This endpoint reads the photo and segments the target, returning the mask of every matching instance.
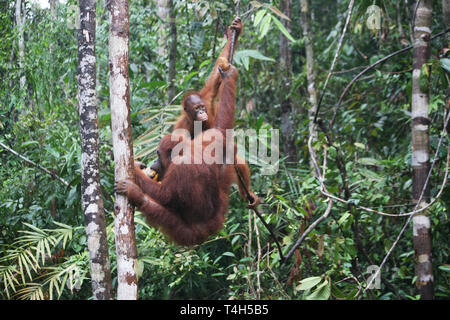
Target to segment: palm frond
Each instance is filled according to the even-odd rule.
[[[15,275],[17,274],[17,270],[15,265],[11,265],[5,266],[1,265],[0,268],[0,280],[2,280],[8,300],[10,297],[10,293],[9,289],[11,289],[15,294],[16,290],[16,286],[20,285],[20,284]]]
[[[44,300],[45,298],[43,290],[43,285],[39,283],[28,283],[25,287],[21,289],[16,292],[16,296],[18,296],[20,300]]]
[[[72,256],[67,260],[55,266],[44,266],[51,256],[53,251],[60,245],[64,248],[72,238],[74,230],[82,228],[81,226],[76,228],[60,223],[54,222],[60,228],[52,229],[41,229],[26,223],[25,224],[30,230],[23,230],[19,232],[23,235],[16,238],[13,244],[5,252],[7,254],[0,258],[0,263],[5,264],[0,266],[0,283],[2,283],[7,297],[10,298],[12,292],[21,299],[39,300],[44,298],[54,299],[56,289],[57,298],[60,298],[66,284],[71,291],[80,286],[88,269],[88,258],[86,252],[75,256]],[[48,293],[48,296],[44,296],[44,292]]]
[[[139,113],[148,114],[140,123],[149,123],[150,125],[149,129],[140,136],[134,142],[135,146],[140,146],[141,148],[136,151],[135,156],[137,159],[142,158],[154,152],[157,148],[158,143],[163,136],[167,134],[174,123],[179,113],[179,105],[165,105],[142,109]]]

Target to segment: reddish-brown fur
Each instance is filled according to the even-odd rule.
[[[222,228],[228,208],[228,195],[234,172],[233,165],[215,164],[174,164],[170,158],[171,150],[179,143],[187,143],[193,157],[194,152],[202,152],[211,142],[204,141],[203,136],[214,131],[223,137],[225,156],[226,137],[225,130],[234,128],[235,100],[235,83],[237,79],[237,70],[232,66],[225,76],[220,87],[220,96],[217,120],[217,128],[210,129],[197,136],[194,140],[171,141],[171,135],[165,136],[159,144],[159,151],[164,177],[160,183],[148,178],[139,165],[135,165],[136,173],[136,183],[130,180],[119,181],[116,186],[116,192],[126,194],[131,202],[136,205],[145,216],[148,223],[153,226],[160,228],[174,242],[181,245],[192,245],[204,242],[210,235],[214,234]],[[193,146],[196,139],[202,139],[202,150],[194,150]]]
[[[242,23],[240,19],[235,19],[230,29],[228,29],[226,34],[227,38],[227,42],[216,61],[211,73],[208,78],[203,87],[200,91],[190,92],[185,95],[182,102],[182,114],[174,125],[174,129],[182,128],[191,132],[192,138],[194,134],[194,129],[193,120],[185,110],[185,101],[188,96],[194,94],[200,96],[205,103],[208,119],[203,125],[203,129],[206,130],[215,126],[214,123],[215,121],[217,108],[216,103],[218,91],[221,81],[221,77],[218,68],[220,61],[229,61],[233,29],[237,31],[235,42],[236,45],[239,35],[242,33],[243,27]],[[237,48],[235,44],[234,49]]]
[[[203,88],[198,92],[190,92],[186,94],[182,101],[182,112],[173,129],[184,129],[189,131],[191,138],[194,138],[194,119],[192,117],[192,106],[185,102],[190,95],[197,95],[204,101],[208,117],[207,121],[202,122],[202,130],[206,130],[215,127],[216,116],[217,111],[216,100],[221,79],[218,69],[219,65],[224,71],[228,66],[224,67],[223,61],[228,62],[230,57],[230,51],[232,39],[232,31],[234,27],[237,31],[236,43],[240,33],[242,33],[243,26],[240,20],[233,21],[232,28],[227,30],[227,43],[216,61],[213,69]],[[244,186],[243,186],[238,177],[236,172],[233,173],[233,181],[238,185],[240,196],[247,201],[247,195],[245,190],[248,190],[253,200],[249,207],[256,207],[259,203],[259,199],[251,189],[250,182],[250,170],[247,163],[237,155],[235,157],[235,162],[242,178]],[[237,163],[239,158],[239,162],[245,162],[243,163]]]

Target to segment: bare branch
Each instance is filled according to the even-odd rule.
[[[450,159],[448,156],[445,169],[444,176],[440,189],[432,201],[425,206],[418,209],[416,208],[412,211],[406,213],[400,214],[393,214],[387,213],[363,206],[358,205],[354,205],[356,209],[357,209],[384,216],[395,217],[402,217],[411,216],[415,214],[419,213],[427,209],[437,201],[440,197],[446,185],[448,179],[448,175],[450,163]],[[320,170],[317,164],[316,156],[314,151],[310,145],[310,143],[308,143],[309,150],[311,155],[312,163],[317,165],[316,169],[319,173],[318,177],[321,185],[321,189],[320,190],[323,195],[338,202],[346,204],[350,204],[350,201],[341,198],[330,193],[327,189],[323,181],[324,181],[323,175],[320,174]],[[440,143],[438,147],[440,149]]]
[[[326,218],[327,218],[331,210],[333,202],[329,196],[328,198],[328,206],[324,214],[311,224],[305,231],[297,241],[291,249],[284,259],[284,262],[287,262],[309,233],[314,230],[317,225]],[[311,161],[316,171],[316,175],[320,181],[321,187],[321,193],[325,194],[324,192],[328,193],[324,184],[323,183],[323,177],[321,174],[320,169],[318,165],[315,153],[312,147],[312,142],[314,137],[311,134],[308,141],[308,146],[311,156]]]
[[[305,231],[297,241],[286,256],[285,261],[289,260],[297,248],[298,248],[309,233],[314,230],[317,225],[325,219],[326,219],[331,211],[332,206],[333,202],[331,199],[328,199],[328,206],[324,214],[312,223]]]
[[[342,93],[338,101],[333,113],[333,116],[330,122],[330,126],[331,128],[333,124],[337,115],[337,112],[341,104],[344,97],[349,90],[356,81],[364,74],[368,71],[372,69],[379,64],[380,64],[393,57],[401,53],[408,51],[413,48],[413,44],[409,46],[401,49],[386,56],[372,64],[368,66],[351,80]],[[441,32],[430,38],[430,42],[431,41],[447,33],[450,29],[450,28],[447,28],[447,29]],[[320,107],[320,102],[319,105]]]
[[[0,141],[0,146],[2,147],[11,153],[15,155],[20,158],[26,162],[43,171],[67,186],[69,186],[69,183],[65,180],[53,172],[36,163],[22,155],[7,146],[1,142]]]
[[[421,194],[419,198],[415,207],[415,211],[417,209],[421,202],[430,179],[432,171],[434,167],[438,157],[438,153],[440,149],[443,139],[446,134],[446,130],[450,116],[450,111],[446,118],[439,142],[435,153],[434,158],[429,170],[428,175],[422,189]],[[410,215],[399,234],[386,255],[382,261],[379,268],[377,270],[358,299],[360,300],[371,285],[374,280],[378,275],[380,271],[386,262],[393,250],[395,248],[413,217],[413,215]],[[447,148],[447,170],[448,168],[448,164],[450,157],[450,144]]]
[[[314,123],[316,123],[322,100],[325,94],[327,86],[332,74],[339,54],[343,41],[351,16],[354,4],[354,0],[351,0],[349,4],[346,22],[340,38],[336,52],[331,66],[322,91],[315,115],[314,119]]]
[[[338,197],[330,193],[326,188],[324,181],[324,177],[321,173],[321,171],[317,163],[317,158],[314,150],[312,147],[312,136],[309,137],[308,143],[308,147],[313,165],[316,171],[320,186],[320,192],[327,197],[329,202],[325,213],[312,224],[310,226],[302,235],[286,256],[283,262],[286,262],[300,245],[308,234],[322,221],[329,215],[332,207],[332,199],[342,203],[349,204],[349,201]],[[355,208],[366,211],[386,216],[400,217],[405,216],[409,216],[408,222],[410,221],[413,215],[425,210],[437,201],[441,196],[447,182],[450,159],[450,146],[448,146],[447,159],[444,177],[440,190],[433,201],[426,206],[418,209],[418,204],[412,212],[401,214],[390,214],[382,212],[365,207],[355,205]],[[436,151],[425,185],[427,185],[433,169],[438,157],[437,156],[441,146],[445,132],[450,116],[450,111],[446,118],[443,131],[437,147]],[[423,190],[419,202],[419,204],[423,195]],[[369,282],[368,286],[370,286]]]

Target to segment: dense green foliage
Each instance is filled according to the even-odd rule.
[[[80,139],[77,106],[77,31],[71,28],[76,1],[70,0],[58,6],[56,16],[26,0],[25,55],[22,70],[18,64],[18,36],[13,2],[0,0],[0,74],[0,141],[69,182],[69,187],[0,147],[0,298],[90,299],[91,295],[87,246],[80,200]],[[274,242],[256,216],[248,210],[233,186],[226,227],[200,247],[188,248],[174,246],[160,233],[135,217],[139,264],[139,298],[218,299],[354,299],[360,284],[364,287],[369,265],[379,265],[404,224],[406,217],[387,217],[354,209],[351,214],[347,205],[335,202],[330,215],[309,234],[294,257],[282,266]],[[403,213],[411,210],[411,137],[410,120],[412,52],[408,51],[389,60],[363,76],[345,97],[332,130],[334,145],[326,147],[326,184],[329,191],[343,198],[343,182],[347,183],[351,192],[351,202],[391,213]],[[167,102],[168,56],[158,55],[158,32],[163,24],[156,14],[155,0],[132,0],[130,4],[130,69],[132,121],[135,151],[145,163],[152,161],[156,144],[178,115],[180,101],[184,92],[202,86],[223,43],[221,35],[234,16],[234,1],[175,1],[177,34],[176,99]],[[288,164],[281,158],[279,171],[273,176],[263,175],[259,166],[252,166],[252,187],[265,202],[261,207],[265,218],[280,240],[286,254],[304,230],[325,211],[327,204],[319,191],[320,185],[310,169],[308,147],[308,97],[304,46],[298,1],[292,1],[292,77],[291,96],[294,110],[290,120],[294,122],[299,159],[297,164]],[[326,92],[321,91],[341,34],[349,0],[329,1],[310,1],[318,89],[324,96],[319,117],[330,121],[337,99],[349,81],[364,67],[393,52],[402,48],[395,1],[357,1],[337,65]],[[252,7],[249,1],[241,1],[241,13],[254,8],[243,20],[245,28],[234,60],[240,71],[236,126],[240,128],[265,129],[281,127],[280,93],[284,86],[278,67],[280,34],[285,31],[279,22],[284,19],[272,6]],[[99,109],[101,181],[107,218],[113,282],[115,288],[115,255],[112,208],[114,183],[109,109],[108,46],[109,19],[104,0],[97,0],[97,73]],[[382,271],[381,288],[367,291],[365,299],[416,299],[411,227],[402,238]],[[433,257],[436,297],[450,298],[449,232],[450,189],[446,188],[441,197],[429,210],[432,221]],[[438,52],[445,44],[445,37],[433,41],[430,78],[431,155],[435,150],[442,128],[449,68],[448,60],[438,58]],[[448,141],[446,137],[430,182],[432,198],[439,190],[444,174]],[[383,11],[381,30],[375,32],[366,29],[366,8],[375,2]],[[443,30],[441,2],[436,1],[433,14],[433,35]],[[410,12],[401,7],[399,20],[410,44]],[[314,147],[323,165],[326,137],[320,130]],[[347,175],[344,182],[337,162],[338,151],[342,156]],[[26,89],[20,90],[19,80],[25,74]],[[220,17],[219,34],[215,38],[216,22]],[[279,8],[279,0],[264,2]]]

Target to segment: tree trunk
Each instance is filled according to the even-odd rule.
[[[51,14],[53,20],[51,23],[50,27],[53,33],[54,27],[54,25],[57,19],[57,5],[58,1],[56,0],[49,0],[49,6]],[[49,98],[48,96],[49,104],[52,105],[53,103],[53,98],[54,86],[53,81],[50,81],[48,85],[49,87]],[[54,45],[52,41],[49,45],[50,60],[51,59],[53,59]],[[49,67],[50,67],[50,74],[54,74],[54,67],[52,63]]]
[[[309,23],[309,8],[307,0],[300,0],[302,16],[301,14],[301,22],[303,31],[303,35],[305,39],[306,58],[307,80],[309,99],[310,106],[308,111],[309,119],[309,130],[310,134],[313,138],[313,142],[317,140],[317,132],[316,127],[314,123],[314,118],[317,108],[318,101],[317,94],[315,78],[314,61],[313,39],[312,36]],[[310,166],[311,170],[315,173],[314,166],[310,160]]]
[[[110,0],[109,4],[110,22],[109,49],[110,83],[110,98],[112,134],[115,171],[115,181],[129,179],[134,180],[133,155],[130,114],[129,73],[128,75],[129,55],[129,19],[128,0]],[[126,196],[116,194],[114,207],[115,221],[115,232],[118,280],[117,299],[122,300],[137,300],[138,285],[137,274],[137,255],[134,220],[134,208],[129,202]]]
[[[18,63],[20,71],[22,74],[20,78],[20,90],[23,92],[25,88],[26,79],[25,72],[23,68],[23,64],[25,53],[24,36],[24,32],[23,28],[25,21],[25,13],[24,6],[21,0],[16,0],[15,7],[15,13],[16,25],[18,32]]]
[[[450,0],[442,0],[443,14],[444,23],[446,28],[449,28],[450,26]],[[447,41],[447,43],[450,36],[450,34],[448,34],[443,38],[448,40]]]
[[[425,206],[429,201],[429,185],[425,186],[426,181],[429,169],[429,130],[430,120],[428,116],[429,101],[428,88],[428,84],[424,87],[423,82],[428,76],[422,72],[422,66],[427,63],[430,56],[430,42],[432,10],[432,0],[421,0],[418,5],[415,19],[414,32],[414,40],[412,94],[412,156],[413,178],[413,202],[418,204],[419,208]],[[416,285],[419,293],[422,299],[434,299],[433,284],[434,283],[431,256],[431,233],[430,220],[427,212],[422,212],[413,216],[413,243],[415,252],[416,266],[416,274],[417,278]]]
[[[56,18],[56,6],[58,1],[56,0],[49,0],[49,4],[51,15],[54,17],[52,18]]]
[[[280,32],[279,46],[280,44],[280,58],[281,80],[282,87],[280,88],[281,114],[281,130],[284,138],[283,141],[283,147],[287,157],[286,161],[288,162],[297,163],[297,152],[295,134],[292,111],[292,102],[290,94],[292,75],[291,50],[289,46],[288,39]],[[289,19],[291,15],[291,0],[282,0],[280,3],[280,9]],[[283,20],[283,24],[290,33],[291,30],[291,25],[289,20]]]
[[[444,0],[442,1],[443,11],[443,18],[445,27],[447,30],[450,26],[450,0]],[[450,33],[447,33],[443,38],[443,48],[450,48]],[[450,87],[448,87],[446,93],[447,98],[446,99],[446,106],[447,112],[449,112],[450,106]]]
[[[170,22],[170,32],[169,55],[169,65],[168,80],[169,84],[168,91],[168,99],[169,105],[175,96],[175,88],[176,66],[177,42],[176,18],[175,13],[175,8],[173,0],[168,0],[169,14]]]
[[[402,18],[400,5],[401,5],[400,1],[397,1],[396,4],[396,13],[397,23],[399,31],[400,37],[400,42],[401,42],[403,46],[407,46],[408,44],[405,38],[405,34],[402,23]]]
[[[159,31],[158,34],[159,38],[158,39],[158,46],[159,44],[158,52],[159,56],[164,57],[167,55],[166,42],[167,17],[168,15],[169,10],[168,5],[168,0],[156,0],[157,11],[157,15],[161,20],[160,26],[161,26]]]
[[[86,230],[90,257],[91,275],[94,300],[110,300],[112,296],[112,288],[105,219],[103,204],[101,196],[99,162],[99,153],[98,114],[96,96],[96,63],[95,48],[96,0],[79,0],[80,16],[80,28],[78,32],[78,75],[79,97],[79,106],[81,141],[82,155],[81,154],[82,178],[81,186],[82,196],[82,206],[85,217]]]

